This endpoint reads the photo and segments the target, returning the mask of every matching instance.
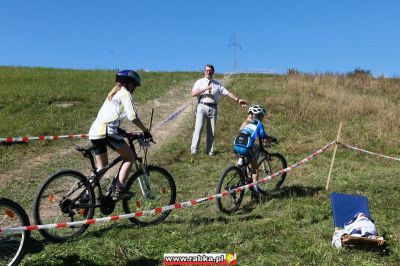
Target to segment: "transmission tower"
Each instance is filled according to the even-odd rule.
[[[237,48],[241,49],[241,47],[237,42],[236,35],[235,31],[230,39],[230,42],[228,46],[233,48],[233,73],[231,74],[236,74],[237,70]]]

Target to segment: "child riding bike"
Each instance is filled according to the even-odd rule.
[[[263,122],[262,122],[265,117],[268,119],[267,112],[266,108],[260,105],[256,104],[252,104],[249,108],[248,112],[249,114],[247,118],[243,123],[240,128],[239,135],[235,138],[234,143],[234,151],[240,156],[246,157],[250,163],[252,172],[251,172],[253,183],[257,181],[259,177],[257,160],[258,156],[254,143],[259,138],[268,142],[279,142],[276,138],[267,134],[264,128]],[[252,199],[256,200],[260,199],[262,195],[260,193],[257,184],[252,189]]]
[[[104,168],[108,163],[107,146],[116,151],[119,155],[123,157],[124,162],[119,173],[119,179],[112,194],[114,200],[130,197],[131,195],[125,191],[125,180],[132,168],[135,157],[133,152],[118,132],[121,121],[125,118],[131,121],[144,132],[144,137],[151,140],[152,136],[147,128],[143,124],[139,118],[132,96],[135,89],[141,85],[141,78],[134,70],[123,70],[116,73],[115,85],[108,95],[89,131],[89,138],[95,147],[95,155],[97,170]]]

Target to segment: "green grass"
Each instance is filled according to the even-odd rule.
[[[114,85],[115,71],[83,71],[40,68],[22,68],[0,67],[1,92],[0,105],[0,118],[2,122],[0,126],[0,136],[27,136],[63,134],[70,132],[86,132],[88,128],[88,121],[94,120],[98,110],[108,93]],[[134,97],[137,102],[143,102],[165,93],[174,85],[195,76],[191,73],[174,73],[172,77],[170,73],[156,73],[139,72],[142,77],[143,83],[137,90]],[[72,105],[64,108],[63,104]]]
[[[333,148],[289,174],[280,192],[265,203],[257,205],[251,203],[247,195],[238,212],[230,216],[217,212],[214,201],[173,212],[162,224],[146,227],[136,227],[125,221],[90,226],[87,232],[79,238],[63,244],[49,243],[34,231],[32,243],[22,265],[162,265],[163,253],[237,253],[239,265],[398,265],[400,261],[399,191],[398,180],[400,173],[399,163],[349,150],[338,148],[329,191],[324,191],[332,154]],[[399,157],[400,121],[400,80],[326,75],[297,75],[284,76],[264,75],[237,75],[226,84],[231,91],[252,103],[256,102],[267,106],[271,117],[265,128],[282,141],[275,149],[287,158],[289,164],[296,162],[336,138],[339,122],[343,123],[341,141],[365,149]],[[11,119],[0,127],[1,135],[12,136],[16,134],[61,134],[68,130],[75,133],[88,128],[106,94],[112,85],[112,71],[81,71],[46,69],[0,68],[1,94],[8,96],[0,98],[1,118],[17,115],[25,120]],[[179,202],[214,194],[215,186],[220,175],[225,168],[235,163],[235,157],[232,151],[232,141],[246,115],[247,108],[240,108],[230,100],[223,98],[220,105],[216,141],[217,156],[211,157],[201,154],[193,159],[188,155],[192,132],[191,116],[166,144],[151,153],[150,162],[164,167],[172,173],[177,185]],[[30,213],[34,193],[39,182],[46,176],[61,168],[71,168],[86,172],[90,166],[75,153],[59,156],[58,149],[74,148],[70,140],[1,147],[1,174],[18,166],[19,159],[36,154],[54,152],[46,161],[8,180],[2,180],[1,195],[17,200]],[[391,252],[389,257],[363,251],[336,250],[331,245],[333,230],[333,219],[330,204],[330,191],[366,195],[379,233],[387,238]],[[142,73],[145,84],[135,95],[139,106],[154,98],[160,98],[173,86],[178,86],[202,76],[198,73]],[[52,104],[42,98],[85,103],[75,105],[66,112],[51,112]],[[46,113],[49,125],[29,115],[36,109]],[[12,97],[23,103],[16,109],[12,109]],[[41,87],[46,87],[40,98],[34,90]],[[18,77],[29,77],[22,83]],[[17,93],[18,88],[25,88],[24,92]],[[203,139],[201,149],[205,147]],[[120,208],[114,213],[120,214]]]
[[[84,71],[41,68],[24,68],[0,67],[0,89],[1,93],[0,102],[0,137],[36,136],[47,135],[86,134],[100,107],[114,84],[115,71]],[[142,103],[148,101],[156,96],[160,96],[166,93],[173,87],[195,77],[195,73],[174,73],[173,77],[168,73],[155,72],[151,73],[139,72],[143,81],[142,86],[138,88],[134,95],[135,102]],[[26,147],[8,147],[0,150],[0,173],[15,166],[16,157],[25,152],[38,153],[44,148],[52,150],[60,147],[60,142],[55,143],[50,142]]]

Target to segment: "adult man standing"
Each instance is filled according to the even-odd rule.
[[[206,153],[209,155],[214,155],[214,139],[218,108],[218,100],[220,95],[227,96],[242,106],[246,106],[247,102],[234,95],[225,88],[217,80],[213,80],[214,70],[214,65],[207,64],[204,69],[204,73],[205,77],[196,81],[194,85],[191,93],[193,97],[197,97],[198,103],[196,113],[196,118],[195,129],[193,135],[191,147],[191,154],[195,155],[198,151],[201,134],[205,121],[207,126],[207,140]]]

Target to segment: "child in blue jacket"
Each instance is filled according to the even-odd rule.
[[[257,138],[274,142],[278,142],[276,138],[268,135],[264,129],[263,120],[267,113],[266,108],[260,105],[256,104],[252,104],[249,108],[249,115],[248,117],[241,126],[239,135],[236,138],[234,142],[234,151],[239,155],[247,158],[251,165],[253,182],[258,181],[258,170],[257,159],[258,155],[254,144]],[[253,198],[259,198],[259,191],[257,185],[253,186],[252,194]]]

